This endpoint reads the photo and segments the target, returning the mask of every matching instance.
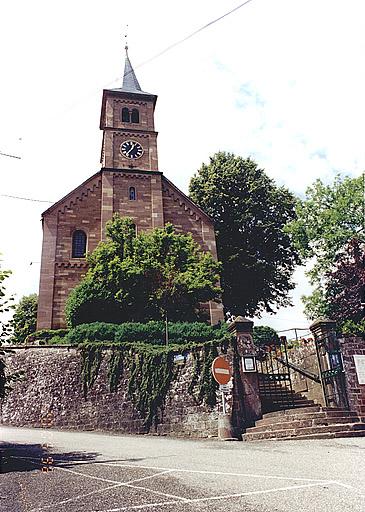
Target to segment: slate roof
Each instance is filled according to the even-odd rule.
[[[114,91],[123,92],[153,96],[156,96],[152,94],[147,92],[142,91],[141,87],[136,76],[128,55],[128,48],[126,47],[125,65],[123,79],[123,83],[121,88],[116,88],[110,90]]]

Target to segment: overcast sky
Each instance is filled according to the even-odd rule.
[[[143,90],[159,95],[155,117],[158,136],[160,170],[186,193],[192,174],[217,151],[222,150],[253,157],[277,183],[300,195],[318,177],[329,183],[338,172],[358,177],[365,168],[364,122],[365,118],[365,31],[364,0],[255,0],[188,40],[146,64],[139,66],[169,46],[241,3],[237,0],[187,0],[183,2],[136,0],[87,0],[40,1],[13,0],[2,4],[0,24],[1,68],[0,97],[0,152],[22,156],[18,159],[0,156],[1,194],[51,201],[57,200],[99,170],[101,138],[99,123],[102,89],[121,85],[124,63],[123,36],[128,23],[129,55]],[[2,266],[14,271],[7,288],[19,297],[38,290],[42,232],[40,218],[48,204],[0,197]],[[298,297],[309,289],[301,269],[295,276],[298,286],[294,294],[296,307],[280,311],[277,316],[260,320],[280,329],[307,325]]]

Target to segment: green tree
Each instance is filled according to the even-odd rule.
[[[1,269],[0,266],[0,345],[7,340],[11,332],[11,328],[8,321],[4,319],[3,315],[9,313],[13,308],[13,296],[7,296],[4,281],[11,275],[11,271]],[[3,398],[8,387],[9,381],[14,379],[10,376],[6,376],[5,372],[6,368],[5,357],[9,350],[2,348],[0,351],[0,398]]]
[[[145,321],[168,316],[169,320],[193,320],[199,317],[199,303],[219,298],[220,288],[216,285],[219,280],[219,266],[210,253],[203,252],[190,234],[177,234],[172,225],[136,235],[131,219],[121,218],[117,213],[106,227],[108,240],[100,243],[93,253],[88,257],[89,269],[83,280],[71,293],[66,304],[66,317],[69,325],[102,321],[120,323],[127,321]]]
[[[276,331],[272,328],[268,326],[253,326],[253,338],[254,344],[258,346],[271,345],[276,345],[280,344],[280,339]]]
[[[295,245],[303,260],[312,258],[313,266],[307,273],[314,290],[311,295],[303,298],[306,316],[311,319],[322,316],[331,314],[327,287],[329,278],[339,256],[348,242],[363,230],[363,177],[355,178],[337,176],[332,185],[325,185],[321,180],[317,180],[312,186],[307,189],[305,199],[299,202],[297,206],[297,219],[290,224],[289,229],[293,236]]]
[[[291,280],[295,266],[299,261],[290,236],[285,230],[287,223],[295,219],[295,198],[285,187],[278,187],[251,158],[244,159],[230,153],[220,152],[211,157],[209,165],[203,164],[191,181],[190,186],[190,196],[214,221],[217,243],[218,257],[222,264],[223,302],[226,308],[236,314],[257,315],[264,311],[274,313],[274,308],[289,305],[288,291],[295,287]]]
[[[13,329],[13,333],[11,339],[12,343],[23,343],[28,335],[36,331],[38,297],[36,293],[23,297],[15,307],[15,311],[11,322],[11,326]]]

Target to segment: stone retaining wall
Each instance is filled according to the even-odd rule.
[[[305,342],[301,341],[300,346],[288,349],[288,358],[290,362],[310,372],[318,375],[319,373],[316,350],[314,340],[309,339]],[[310,400],[314,400],[318,404],[324,405],[324,402],[321,384],[314,381],[305,376],[300,374],[294,370],[290,370],[293,389],[297,392],[302,394]]]
[[[16,348],[15,353],[8,358],[7,365],[11,372],[23,369],[25,373],[23,380],[12,385],[13,389],[1,405],[0,423],[7,425],[35,427],[48,427],[87,430],[107,430],[133,434],[146,433],[143,420],[128,396],[129,368],[125,369],[116,392],[110,392],[108,381],[108,363],[111,352],[106,349],[103,353],[103,359],[97,379],[85,398],[83,393],[81,374],[81,356],[75,347],[49,347]],[[188,390],[192,378],[193,360],[189,353],[185,365],[176,368],[177,374],[167,395],[165,405],[160,412],[158,425],[151,428],[152,433],[200,437],[217,436],[218,426],[218,405],[212,408],[208,407],[205,403],[199,404]]]

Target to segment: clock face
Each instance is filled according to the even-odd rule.
[[[144,150],[141,144],[135,141],[131,140],[126,140],[121,144],[120,149],[121,154],[127,158],[133,159],[137,159],[143,156]]]

